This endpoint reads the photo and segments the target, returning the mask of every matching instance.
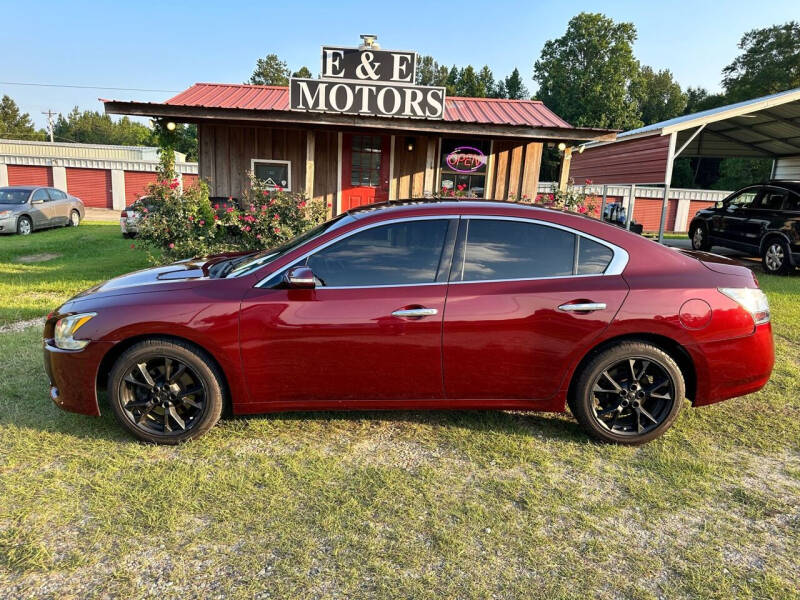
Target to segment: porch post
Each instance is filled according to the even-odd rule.
[[[559,191],[565,191],[569,180],[569,176],[571,159],[572,149],[571,147],[567,147],[564,151],[561,164],[558,187]]]

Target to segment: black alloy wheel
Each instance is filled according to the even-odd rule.
[[[183,342],[162,340],[146,340],[128,349],[116,362],[110,375],[109,389],[112,407],[119,422],[129,431],[142,440],[156,443],[173,444],[201,435],[216,423],[221,413],[222,401],[222,379],[216,366],[203,351]]]
[[[570,399],[570,407],[580,423],[590,434],[601,440],[625,444],[640,444],[660,436],[675,420],[683,402],[685,390],[683,377],[679,367],[671,357],[662,350],[649,344],[640,342],[627,342],[602,352],[587,364],[579,375],[574,397]]]

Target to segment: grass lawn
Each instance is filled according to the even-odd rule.
[[[144,267],[148,264],[146,251],[130,248],[132,241],[122,238],[118,223],[84,221],[79,228],[61,228],[38,231],[28,236],[0,236],[0,325],[45,315],[76,293],[108,278]]]
[[[145,446],[122,434],[107,410],[99,420],[61,412],[50,403],[40,357],[39,327],[0,336],[0,596],[26,598],[466,598],[797,598],[800,580],[800,273],[788,278],[759,277],[773,305],[777,363],[772,381],[760,393],[701,409],[686,408],[666,437],[638,449],[591,443],[569,416],[498,412],[422,412],[289,414],[225,420],[201,440],[175,448]],[[36,234],[28,240],[0,239],[0,313],[5,321],[43,314],[66,296],[98,279],[145,264],[144,257],[97,226],[85,224],[78,230]],[[8,259],[22,252],[71,252],[64,244],[74,235],[84,236],[73,265],[29,273]],[[22,308],[18,299],[42,290],[53,296],[49,302],[29,298]]]

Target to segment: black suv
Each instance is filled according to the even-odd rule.
[[[689,229],[689,234],[694,250],[707,250],[716,245],[730,248],[762,257],[764,270],[771,274],[787,274],[796,266],[800,265],[800,181],[776,181],[747,187],[732,194],[716,206],[698,211],[692,220]]]

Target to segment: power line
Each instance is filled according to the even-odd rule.
[[[139,88],[108,87],[102,86],[69,85],[65,84],[32,83],[28,82],[10,82],[0,81],[0,85],[13,85],[24,86],[47,87],[63,88],[86,89],[104,90],[125,91],[154,92],[159,92],[176,93],[182,90],[151,89]]]

